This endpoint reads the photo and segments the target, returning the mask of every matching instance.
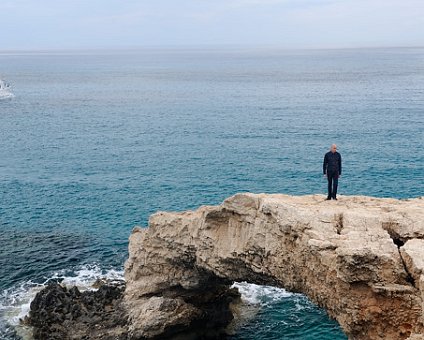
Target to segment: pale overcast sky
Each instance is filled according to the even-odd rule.
[[[23,49],[111,48],[154,46],[192,46],[223,45],[274,46],[284,48],[319,48],[405,46],[424,46],[424,0],[137,0],[0,0],[0,50]]]

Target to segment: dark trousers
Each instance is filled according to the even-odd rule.
[[[327,172],[328,188],[328,198],[336,198],[337,193],[338,181],[339,176],[338,172]]]

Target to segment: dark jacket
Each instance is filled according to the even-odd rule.
[[[332,173],[337,172],[339,176],[340,174],[341,176],[342,168],[342,162],[341,155],[337,152],[333,153],[330,151],[325,154],[323,165],[323,174],[327,174],[327,172]]]

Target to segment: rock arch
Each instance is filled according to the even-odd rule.
[[[202,206],[198,210],[180,213],[160,212],[151,216],[148,228],[135,228],[130,238],[129,255],[125,270],[126,281],[125,302],[129,315],[131,337],[146,338],[169,335],[201,320],[212,303],[223,312],[209,315],[224,315],[215,322],[224,324],[231,316],[224,312],[228,303],[228,287],[234,280],[278,286],[294,292],[301,292],[328,311],[329,315],[338,321],[350,339],[402,339],[418,337],[424,332],[422,320],[424,281],[424,199],[407,200],[381,199],[366,197],[340,197],[339,201],[324,201],[324,196],[316,195],[299,197],[276,194],[246,194],[232,196],[218,206]]]

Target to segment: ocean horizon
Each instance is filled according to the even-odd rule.
[[[149,215],[157,211],[181,211],[195,209],[202,205],[215,205],[238,192],[281,193],[293,195],[326,194],[326,181],[322,174],[322,161],[331,144],[336,143],[343,158],[343,170],[339,185],[340,195],[362,195],[405,199],[424,196],[424,48],[314,49],[293,50],[244,48],[224,49],[184,49],[98,50],[94,53],[70,52],[0,51],[0,78],[11,84],[14,97],[0,100],[0,196],[0,339],[27,339],[29,330],[18,325],[36,292],[51,279],[87,288],[99,277],[122,278],[129,236],[134,225],[147,226]],[[232,339],[347,339],[338,324],[304,296],[276,288],[237,283],[245,301],[256,307],[254,315],[235,332]]]

